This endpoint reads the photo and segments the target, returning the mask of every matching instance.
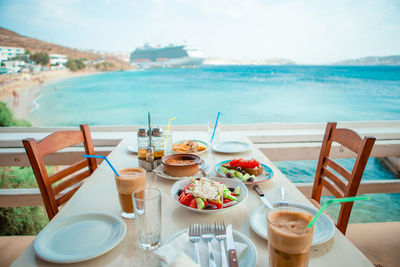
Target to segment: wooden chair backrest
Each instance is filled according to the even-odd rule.
[[[375,141],[375,137],[365,137],[362,139],[357,133],[352,130],[343,128],[336,128],[337,123],[331,122],[327,124],[325,133],[320,152],[311,198],[316,200],[319,204],[323,187],[332,193],[336,198],[351,197],[356,195],[366,165]],[[342,166],[329,157],[333,141],[352,151],[356,154],[356,159],[352,171],[350,172]],[[344,234],[345,234],[353,204],[352,201],[348,203],[342,203],[336,227]],[[330,168],[336,172],[331,171]],[[340,176],[336,174],[337,172]]]
[[[91,175],[97,167],[97,161],[93,158],[86,158],[50,176],[49,176],[45,167],[44,158],[45,156],[68,147],[83,143],[86,154],[94,155],[94,149],[89,126],[87,125],[80,125],[80,130],[68,130],[55,132],[46,137],[39,142],[32,138],[24,139],[23,143],[37,181],[48,216],[50,220],[58,213],[58,207],[67,202],[80,187],[84,179]],[[73,176],[70,176],[79,171],[81,171]],[[61,180],[63,180],[55,185],[52,185]],[[86,166],[88,170],[83,170]]]

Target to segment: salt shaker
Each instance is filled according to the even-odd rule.
[[[146,128],[139,128],[137,134],[138,152],[138,156],[139,166],[146,169],[147,171],[146,164],[146,148],[149,147],[149,143],[148,132]]]
[[[164,144],[163,129],[158,127],[156,127],[152,129],[152,139],[154,151],[154,166],[155,168],[159,166],[161,164],[161,160],[164,155]]]

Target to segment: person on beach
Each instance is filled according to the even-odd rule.
[[[13,95],[13,104],[14,106],[18,106],[19,102],[19,95],[17,91],[15,90],[14,89],[12,93]]]

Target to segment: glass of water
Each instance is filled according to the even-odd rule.
[[[137,233],[137,238],[139,247],[147,250],[151,250],[156,248],[160,246],[161,234],[161,190],[154,188],[142,188],[133,192],[132,196],[135,212],[136,225]]]
[[[220,141],[221,125],[221,121],[220,119],[216,127],[215,126],[215,121],[209,121],[208,124],[208,143],[210,143],[210,145],[219,143],[221,140]],[[211,139],[213,139],[211,144]],[[215,128],[215,133],[214,131]],[[213,135],[214,133],[214,137]]]
[[[168,137],[167,135],[167,131],[164,132],[164,143],[166,139],[166,142],[165,155],[169,155],[172,154],[172,150],[173,136],[173,132],[171,129],[168,133]]]

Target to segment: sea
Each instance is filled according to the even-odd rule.
[[[151,111],[153,124],[166,124],[171,117],[177,117],[173,124],[186,125],[207,124],[215,119],[217,112],[222,112],[221,124],[248,124],[277,122],[294,123],[303,122],[400,120],[400,66],[203,66],[199,68],[167,68],[109,72],[86,76],[75,77],[46,84],[36,100],[28,119],[38,126],[75,126],[81,123],[87,123],[91,125],[144,125],[147,119],[146,114]],[[400,194],[372,194],[372,201],[356,202],[350,219],[351,223],[363,222],[400,221]],[[316,165],[316,161],[274,162],[293,182],[313,182]],[[397,178],[381,166],[378,159],[370,158],[363,180]],[[350,159],[345,159],[341,162],[350,169],[354,162]],[[336,216],[339,207],[332,207],[329,211],[332,217]]]

